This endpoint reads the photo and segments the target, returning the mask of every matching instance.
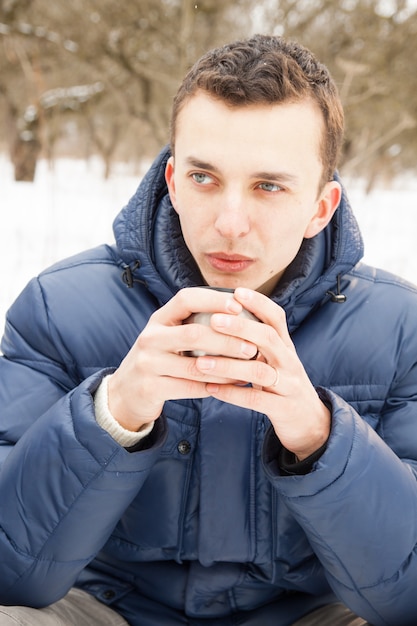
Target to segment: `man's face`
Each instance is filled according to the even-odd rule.
[[[175,153],[166,166],[166,178],[172,203],[179,217],[184,239],[209,286],[233,288],[243,286],[270,294],[285,270],[297,254],[303,239],[314,236],[327,225],[340,200],[340,186],[335,182],[327,183],[323,189],[319,189],[322,170],[319,149],[323,126],[321,113],[311,101],[270,105],[252,105],[232,108],[202,92],[198,92],[185,103],[177,119]]]

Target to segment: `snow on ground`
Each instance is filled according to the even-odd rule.
[[[0,155],[0,180],[1,190],[0,213],[1,240],[0,251],[0,325],[1,329],[6,310],[30,278],[57,260],[102,243],[112,242],[112,222],[117,213],[126,203],[134,192],[143,172],[135,174],[126,167],[118,169],[108,181],[102,179],[102,165],[96,161],[59,160],[52,171],[44,161],[40,162],[34,183],[14,183],[11,164]],[[396,183],[389,189],[378,189],[368,195],[364,194],[359,184],[347,185],[349,195],[365,239],[365,261],[396,273],[417,284],[417,253],[414,245],[417,240],[417,178]]]
[[[107,181],[102,178],[102,165],[96,161],[59,160],[52,171],[45,161],[40,161],[34,183],[14,182],[12,169],[9,163],[0,157],[0,184],[1,188],[0,213],[1,242],[0,247],[0,330],[8,307],[31,278],[56,261],[99,244],[112,242],[112,223],[115,216],[134,193],[141,176],[119,172]]]

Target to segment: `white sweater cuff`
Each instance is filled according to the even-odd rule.
[[[154,421],[142,427],[140,431],[134,432],[123,428],[110,412],[108,405],[108,380],[109,376],[105,376],[95,393],[94,400],[96,419],[97,423],[112,436],[114,440],[122,446],[128,448],[135,445],[145,437],[150,434],[154,425]]]

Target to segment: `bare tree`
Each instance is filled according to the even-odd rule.
[[[54,3],[47,0],[5,0],[0,7],[0,95],[1,119],[6,120],[9,150],[15,161],[16,176],[30,178],[41,150],[50,159],[64,150],[78,154],[99,153],[103,159],[105,175],[110,175],[113,160],[127,158],[137,160],[154,154],[168,139],[171,102],[180,80],[192,62],[209,47],[252,33],[254,29],[298,39],[313,50],[329,67],[339,86],[346,113],[346,138],[341,165],[344,171],[361,174],[374,181],[380,173],[385,176],[405,168],[416,170],[417,133],[416,66],[417,11],[405,0],[394,0],[386,5],[378,0],[346,0],[336,3],[331,0],[268,0],[262,3],[252,0],[131,0],[127,3],[116,3],[112,0],[76,0]]]
[[[415,96],[417,89],[417,76],[414,70],[417,60],[417,48],[415,44],[417,33],[417,12],[415,5],[405,0],[397,0],[386,5],[376,0],[352,0],[336,3],[331,0],[313,0],[308,3],[297,0],[281,0],[277,2],[266,3],[268,23],[274,23],[274,31],[299,40],[312,49],[329,68],[338,83],[346,115],[346,137],[341,166],[343,171],[357,175],[368,176],[370,184],[376,180],[379,173],[383,176],[395,175],[405,168],[416,169],[415,158],[417,147],[417,106]]]
[[[16,164],[16,177],[20,178],[22,169],[27,169],[26,179],[34,175],[34,164],[42,146],[51,159],[55,143],[65,137],[65,126],[69,117],[77,116],[76,128],[83,140],[104,158],[106,176],[110,173],[111,162],[123,142],[135,141],[138,157],[154,152],[167,141],[170,106],[179,81],[190,64],[210,45],[214,45],[233,33],[240,34],[239,26],[245,23],[249,1],[219,3],[214,0],[132,0],[128,3],[115,3],[111,0],[74,0],[70,3],[51,3],[47,0],[10,0],[14,10],[0,17],[0,33],[4,55],[0,63],[6,70],[0,89],[8,108],[15,130],[10,150]],[[90,96],[86,99],[74,97],[81,85]],[[17,161],[32,160],[31,166],[18,166]],[[50,93],[61,94],[52,102],[45,96]],[[93,88],[98,84],[103,85],[98,95]],[[5,79],[13,74],[16,80]]]

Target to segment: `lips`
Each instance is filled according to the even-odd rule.
[[[230,254],[219,252],[215,252],[207,255],[207,259],[209,263],[215,270],[230,273],[236,273],[241,272],[249,268],[254,261],[250,258],[242,255],[234,254]]]

